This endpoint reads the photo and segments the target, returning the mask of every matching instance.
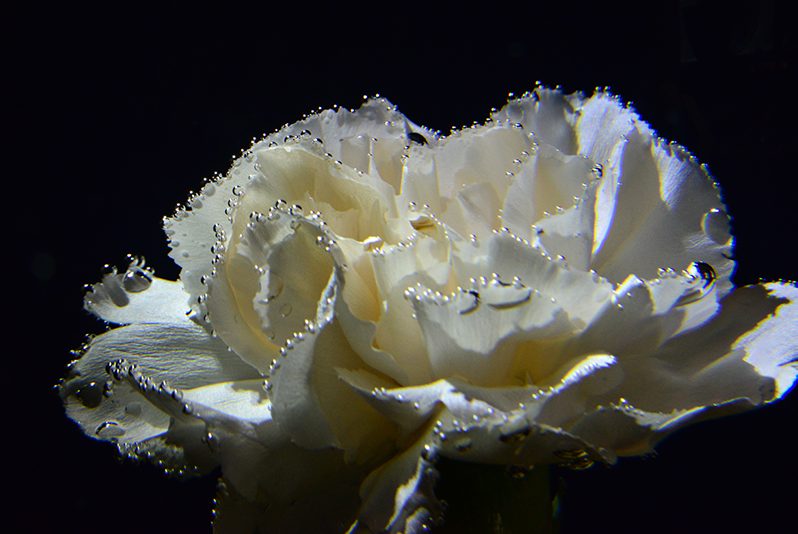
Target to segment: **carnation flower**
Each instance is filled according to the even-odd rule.
[[[605,91],[586,96],[541,88],[510,101],[485,122],[445,136],[412,123],[383,98],[368,99],[359,110],[334,109],[315,113],[251,145],[223,176],[208,182],[164,223],[173,258],[182,269],[179,281],[160,279],[136,257],[124,272],[109,271],[86,295],[85,308],[116,327],[92,339],[61,388],[67,412],[91,437],[114,442],[125,456],[150,458],[170,471],[202,473],[222,467],[215,526],[219,531],[329,532],[422,532],[442,515],[434,490],[437,458],[518,468],[557,464],[578,469],[650,452],[659,440],[687,424],[776,401],[790,389],[796,377],[798,288],[778,282],[733,288],[732,236],[718,188],[702,165],[682,147],[662,140],[631,110]]]

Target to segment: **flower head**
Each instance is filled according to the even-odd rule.
[[[178,282],[159,279],[136,258],[124,273],[110,272],[86,294],[86,308],[118,327],[92,339],[61,389],[68,413],[91,436],[115,442],[125,455],[151,457],[169,469],[202,472],[222,466],[218,529],[258,526],[280,532],[418,532],[440,513],[434,493],[435,459],[441,456],[469,462],[526,466],[560,463],[576,469],[650,451],[659,440],[688,423],[749,408],[778,399],[793,386],[798,352],[796,286],[779,283],[733,288],[729,222],[714,181],[688,151],[660,139],[633,111],[602,91],[590,97],[539,88],[496,111],[486,123],[443,136],[411,122],[383,98],[368,99],[358,111],[339,109],[316,113],[261,140],[243,153],[224,177],[209,182],[165,223],[173,259],[183,268]]]

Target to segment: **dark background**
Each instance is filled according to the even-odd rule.
[[[482,13],[465,13],[460,5],[445,16],[431,15],[423,5],[403,5],[361,21],[362,12],[240,14],[203,21],[160,13],[40,12],[8,17],[4,23],[4,128],[13,140],[4,146],[7,185],[4,242],[6,305],[14,321],[3,320],[9,340],[3,379],[7,382],[4,416],[11,420],[3,436],[12,527],[29,532],[208,532],[214,481],[167,479],[152,467],[119,461],[112,446],[88,439],[66,418],[53,386],[85,333],[102,331],[102,326],[81,310],[82,284],[98,281],[103,263],[124,265],[125,253],[143,254],[159,276],[175,279],[179,272],[169,259],[160,221],[215,171],[225,172],[232,157],[257,137],[320,106],[358,107],[363,94],[386,96],[413,121],[439,130],[483,120],[491,107],[501,107],[508,93],[531,89],[536,80],[571,91],[609,85],[664,137],[686,145],[712,172],[722,187],[736,236],[737,284],[798,277],[795,249],[796,139],[793,115],[796,62],[794,26],[783,4],[775,1],[726,2],[667,1],[645,8],[611,4],[544,8],[531,2],[521,8],[492,5]],[[798,414],[798,394],[759,411],[703,424],[680,432],[660,445],[654,458],[622,459],[616,467],[557,473],[564,483],[564,532],[750,532],[788,527],[795,522],[796,476],[794,429]]]

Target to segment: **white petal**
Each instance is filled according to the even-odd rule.
[[[518,343],[533,338],[559,337],[574,329],[560,307],[534,294],[531,288],[520,285],[502,285],[501,280],[495,279],[468,290],[462,290],[449,297],[440,296],[420,288],[411,288],[408,294],[425,337],[427,351],[434,376],[439,378],[460,377],[480,385],[503,385],[514,362]]]
[[[531,151],[532,142],[523,130],[503,125],[487,125],[476,128],[463,130],[454,134],[442,143],[432,148],[436,164],[438,188],[447,199],[453,199],[457,191],[466,186],[477,184],[486,184],[493,188],[497,197],[502,198],[511,178],[506,174],[517,170],[517,165],[514,160],[522,158],[524,151]]]
[[[166,380],[174,387],[185,389],[204,386],[222,381],[245,380],[258,377],[258,372],[228,350],[224,344],[208,335],[202,328],[190,321],[183,324],[134,324],[111,330],[94,338],[89,345],[88,349],[70,370],[83,382],[96,382],[102,385],[101,381],[107,378],[106,367],[109,362],[123,359],[136,366],[156,383]]]
[[[577,120],[575,109],[581,105],[581,98],[577,95],[564,95],[561,91],[542,88],[536,88],[533,94],[511,101],[498,112],[492,115],[495,120],[521,123],[526,131],[533,132],[540,141],[552,145],[565,154],[575,154],[577,150],[576,138],[574,130],[574,125]]]
[[[274,419],[295,443],[307,448],[316,449],[333,446],[345,450],[348,458],[367,458],[379,453],[394,432],[388,423],[338,377],[342,369],[362,369],[364,364],[348,344],[339,324],[332,316],[338,289],[336,276],[332,278],[320,302],[315,323],[288,344],[281,357],[273,364],[271,373],[273,413]],[[339,406],[347,406],[346,410],[340,410]]]
[[[232,419],[240,420],[256,424],[271,420],[271,406],[266,396],[263,379],[259,377],[255,379],[220,382],[183,391],[183,400],[191,403],[192,406],[204,406]]]
[[[647,126],[639,120],[637,114],[628,107],[623,107],[619,99],[605,92],[598,92],[581,105],[579,119],[576,125],[576,133],[579,153],[602,165],[606,164],[617,145],[637,127],[649,135],[653,134]]]
[[[775,382],[774,400],[780,398],[790,390],[794,383],[798,374],[798,289],[795,285],[770,283],[764,285],[768,291],[770,299],[778,299],[781,303],[772,316],[757,325],[755,329],[736,341],[735,348],[744,348],[746,353],[745,361],[754,366],[760,375],[772,378]]]
[[[260,319],[252,305],[259,289],[260,274],[246,258],[239,255],[231,254],[229,258],[219,265],[212,278],[207,280],[207,299],[206,303],[207,317],[212,325],[214,335],[218,335],[238,356],[261,372],[265,371],[269,362],[276,354],[278,349],[261,326]]]
[[[188,323],[187,311],[189,311],[188,296],[183,290],[181,283],[154,277],[150,271],[146,270],[140,260],[134,260],[124,273],[117,273],[115,269],[104,276],[101,282],[92,285],[85,297],[85,308],[103,320],[118,324],[145,323]]]
[[[501,217],[503,225],[511,229],[515,234],[528,240],[532,238],[532,225],[537,224],[546,217],[574,205],[575,201],[583,197],[585,190],[596,178],[590,161],[581,156],[565,155],[550,145],[541,145],[535,151],[519,168],[504,198]]]
[[[256,221],[247,226],[236,252],[248,259],[253,270],[260,268],[258,292],[252,297],[252,305],[259,319],[261,329],[276,344],[282,346],[291,335],[304,329],[305,321],[314,319],[318,302],[333,272],[333,257],[318,243],[332,238],[317,223],[290,216],[284,212],[279,219]],[[296,261],[301,258],[302,269],[297,269]]]
[[[134,324],[112,330],[93,339],[83,357],[70,367],[70,376],[60,390],[69,415],[78,422],[86,433],[95,438],[116,442],[124,455],[139,458],[156,459],[169,469],[180,471],[208,470],[217,464],[212,452],[205,442],[207,432],[204,422],[187,413],[182,388],[204,388],[223,381],[229,384],[244,384],[258,376],[256,372],[198,326],[190,322],[182,324]],[[208,406],[212,412],[217,407],[209,401]]]
[[[721,296],[731,288],[729,278],[733,264],[728,258],[732,239],[715,224],[706,225],[706,217],[722,213],[723,207],[714,184],[693,158],[677,146],[660,144],[636,130],[615,154],[609,168],[605,170],[597,201],[593,269],[614,282],[620,282],[630,273],[646,278],[654,278],[659,268],[683,269],[696,260],[713,266],[717,274],[718,290]]]
[[[644,358],[631,358],[623,363],[626,378],[621,386],[614,391],[616,397],[621,396],[640,409],[657,412],[669,412],[675,409],[688,409],[725,403],[738,398],[747,398],[752,405],[769,402],[782,396],[792,385],[796,377],[794,360],[798,351],[795,335],[789,335],[795,328],[795,287],[773,284],[766,286],[750,286],[736,289],[723,300],[719,312],[704,325],[681,334],[670,340],[654,353]]]
[[[589,325],[600,309],[610,300],[613,290],[612,285],[605,280],[591,273],[568,269],[538,249],[509,233],[503,232],[492,236],[489,242],[480,245],[484,250],[484,254],[478,263],[458,265],[458,272],[463,276],[477,277],[495,273],[503,280],[511,281],[517,276],[523,285],[541,292],[542,296],[551,300],[567,312],[570,318],[579,321],[581,325]]]
[[[241,157],[234,160],[232,167],[226,175],[205,185],[197,196],[188,201],[186,208],[179,208],[173,217],[165,219],[164,224],[172,249],[169,255],[182,267],[181,278],[192,301],[206,291],[199,280],[210,273],[214,254],[209,249],[217,240],[220,232],[230,236],[233,222],[228,218],[228,201],[234,204],[238,199],[233,190],[247,187],[250,177],[261,175],[254,153],[274,145],[302,145],[313,150],[330,153],[332,161],[343,159],[342,140],[365,135],[371,138],[405,138],[408,130],[420,129],[399,114],[387,100],[378,98],[367,101],[356,113],[345,109],[327,110],[285,127],[257,142]],[[312,142],[316,137],[322,141],[323,148]]]

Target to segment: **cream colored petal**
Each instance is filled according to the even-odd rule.
[[[252,260],[252,268],[260,272],[258,292],[253,296],[251,304],[259,319],[260,328],[276,345],[281,346],[295,333],[304,330],[306,321],[314,320],[318,303],[332,274],[334,262],[326,241],[333,238],[323,230],[318,221],[311,221],[275,211],[268,218],[260,217],[248,225],[237,249],[240,254]],[[301,262],[302,268],[297,268],[297,261]]]
[[[209,249],[217,240],[220,231],[229,237],[232,232],[232,217],[238,197],[236,193],[247,188],[251,179],[267,168],[261,167],[254,154],[273,146],[301,146],[318,153],[329,153],[331,161],[344,159],[342,144],[344,140],[361,136],[387,140],[406,139],[408,130],[424,130],[408,121],[385,98],[368,99],[357,112],[340,108],[311,114],[299,122],[286,126],[256,142],[240,158],[235,158],[229,172],[206,183],[197,195],[192,196],[184,207],[179,207],[173,216],[164,220],[164,227],[170,242],[170,256],[182,267],[181,278],[192,302],[206,291],[200,281],[202,276],[208,276],[212,268],[213,253]],[[433,135],[427,134],[428,139],[433,139]]]
[[[456,268],[459,276],[478,278],[482,276],[490,277],[493,272],[503,281],[510,282],[517,277],[522,284],[539,292],[542,297],[553,301],[567,313],[569,317],[584,326],[590,323],[599,311],[611,298],[613,287],[608,281],[588,272],[569,269],[560,262],[530,244],[508,232],[500,232],[491,236],[490,241],[478,243],[482,253],[474,256],[468,263],[457,263]],[[464,255],[459,255],[455,261],[462,259]]]
[[[448,199],[453,199],[460,189],[477,184],[486,184],[493,188],[498,198],[503,198],[507,187],[512,179],[510,174],[518,168],[515,161],[523,157],[523,153],[532,150],[532,141],[523,129],[501,124],[481,126],[456,132],[442,143],[429,149],[433,151],[436,163],[437,181],[441,194]]]
[[[218,336],[245,361],[263,373],[279,349],[271,340],[268,333],[261,326],[260,318],[255,311],[253,303],[260,288],[260,273],[247,257],[231,252],[224,260],[219,263],[211,278],[206,279],[207,295],[205,306],[207,310],[207,318],[212,325],[214,335]]]
[[[307,448],[318,449],[332,446],[346,451],[347,458],[361,460],[380,454],[391,441],[393,430],[387,422],[345,384],[339,378],[340,369],[361,369],[364,364],[348,344],[340,326],[333,316],[333,311],[338,294],[338,282],[333,276],[321,299],[315,321],[303,332],[290,341],[272,366],[270,379],[274,419],[295,443]],[[339,406],[346,406],[347,410],[340,410]]]
[[[297,206],[307,213],[313,210],[320,211],[323,219],[337,235],[362,241],[371,236],[380,236],[387,240],[392,240],[392,229],[385,225],[388,219],[396,216],[392,187],[379,179],[366,176],[358,176],[354,169],[334,162],[331,158],[318,155],[298,146],[258,150],[257,155],[263,174],[249,183],[237,208],[244,216],[237,218],[232,232],[240,233],[247,222],[250,212],[266,213],[275,204],[285,203],[289,206]]]
[[[533,338],[558,337],[573,329],[572,325],[562,317],[562,309],[550,301],[535,294],[532,288],[519,284],[506,283],[498,278],[478,283],[472,288],[461,290],[450,296],[441,295],[421,287],[407,289],[407,297],[413,306],[426,343],[426,348],[433,374],[437,378],[459,377],[480,385],[504,385],[515,357],[518,343]]]

